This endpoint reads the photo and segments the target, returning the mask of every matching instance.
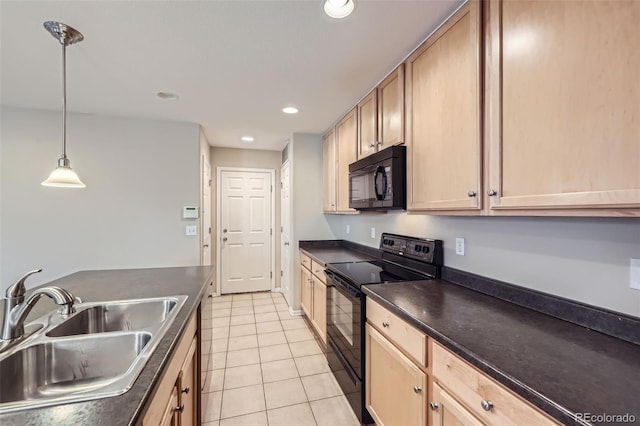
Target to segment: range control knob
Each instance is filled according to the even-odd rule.
[[[420,252],[421,252],[423,247],[419,245],[416,245],[415,247],[415,251],[419,253]]]
[[[423,246],[422,251],[424,253],[429,253],[430,251],[430,247],[428,246]]]

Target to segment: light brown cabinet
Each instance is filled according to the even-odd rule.
[[[198,374],[198,343],[196,315],[194,315],[189,322],[159,382],[147,407],[142,421],[142,425],[166,425],[193,426],[198,424],[199,397]]]
[[[366,298],[367,321],[365,332],[365,376],[366,380],[365,399],[367,408],[377,425],[426,425],[427,413],[426,409],[428,388],[426,335],[413,327],[400,318],[369,298]]]
[[[609,2],[583,0],[554,2],[520,2],[492,0],[488,3],[487,52],[487,107],[486,140],[489,150],[489,167],[487,191],[491,191],[488,204],[492,212],[533,211],[547,209],[584,209],[565,214],[604,215],[640,215],[640,135],[640,69],[639,40],[640,2],[632,0]],[[633,212],[619,208],[636,208]],[[599,212],[592,209],[610,209]]]
[[[457,424],[456,420],[466,424],[515,425],[529,424],[534,425],[557,425],[558,423],[536,408],[460,358],[434,341],[430,341],[432,358],[432,375],[434,391],[429,404],[432,414],[432,423],[437,425],[446,424]]]
[[[469,1],[406,60],[407,146],[407,210],[479,210],[481,206],[482,125],[481,90],[481,10],[479,1]]]
[[[301,307],[320,339],[326,344],[326,310],[327,298],[326,281],[324,277],[324,267],[301,252],[300,254],[301,260]]]
[[[337,182],[336,169],[336,150],[335,129],[332,129],[323,136],[323,212],[330,213],[335,213],[337,208],[336,193]]]
[[[358,117],[358,159],[363,158],[389,146],[404,143],[405,112],[404,85],[404,64],[402,64],[391,73],[369,94],[357,105]]]
[[[337,175],[337,201],[336,212],[341,213],[355,213],[355,210],[349,208],[349,165],[357,160],[357,108],[353,108],[335,127],[336,137],[336,147],[337,157],[336,161]]]

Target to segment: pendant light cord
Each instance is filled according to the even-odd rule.
[[[62,40],[62,57],[63,55],[62,64],[62,72],[63,76],[62,91],[63,94],[62,103],[63,116],[62,129],[63,147],[62,158],[67,159],[66,152],[66,40]]]

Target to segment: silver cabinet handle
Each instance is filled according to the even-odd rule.
[[[439,404],[436,402],[430,402],[430,404],[429,404],[432,411],[437,411],[438,407],[439,409]]]
[[[490,189],[488,192],[489,197],[490,196],[494,196],[498,194],[497,193],[494,189]]]
[[[475,191],[470,190],[467,195],[469,196],[467,197],[475,197],[477,195]]]
[[[382,145],[382,142],[380,141],[376,141],[375,144],[378,145]]]
[[[413,387],[414,392],[417,393],[421,393],[422,389],[421,386],[416,385],[416,386]]]
[[[377,145],[374,143],[372,143],[368,146],[371,148],[375,147]]]
[[[486,400],[482,399],[481,404],[482,408],[486,411],[491,411],[494,405],[491,401]]]
[[[175,407],[175,411],[179,412],[183,412],[185,407],[184,404],[180,404],[182,405]]]
[[[190,392],[190,388],[191,387],[187,386],[180,391],[183,393],[188,394]]]
[[[382,324],[382,326],[386,328],[389,327],[390,324],[386,321],[383,321]]]

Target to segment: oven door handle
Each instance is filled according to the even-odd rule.
[[[336,288],[343,293],[346,293],[353,298],[360,298],[361,294],[362,294],[360,290],[355,288],[351,286],[344,280],[332,271],[325,270],[325,274],[327,277],[327,284],[333,283]]]

